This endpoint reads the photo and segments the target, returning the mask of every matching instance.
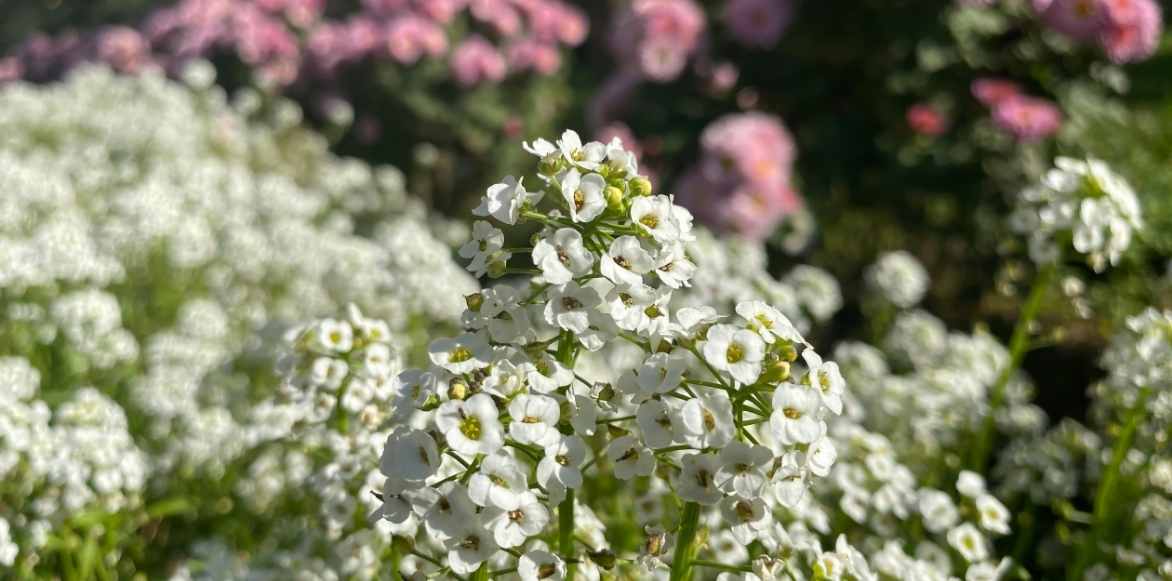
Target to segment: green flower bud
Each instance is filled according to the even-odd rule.
[[[563,159],[560,152],[553,152],[542,158],[539,164],[539,170],[543,175],[552,176],[559,172],[563,163]]]
[[[632,194],[638,196],[647,196],[652,194],[652,185],[649,179],[643,176],[639,176],[634,178],[629,182]]]
[[[604,193],[608,207],[617,211],[622,211],[623,201],[623,192],[620,188],[613,186],[607,186]]]
[[[484,300],[482,295],[478,292],[476,292],[465,296],[466,307],[473,312],[479,312]]]

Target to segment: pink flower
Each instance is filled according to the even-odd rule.
[[[1062,113],[1054,103],[1048,100],[1025,96],[1017,96],[1003,101],[993,109],[993,120],[998,127],[1014,136],[1018,141],[1027,142],[1037,141],[1052,135],[1058,131],[1062,122]]]
[[[442,29],[432,21],[414,15],[408,14],[396,18],[390,22],[385,31],[385,40],[387,49],[393,58],[403,64],[414,64],[423,56],[438,57],[447,49],[447,39]]]
[[[1034,2],[1035,9],[1043,7],[1040,13],[1042,20],[1053,29],[1076,40],[1090,40],[1095,38],[1107,21],[1107,13],[1106,0],[1051,0],[1047,2]]]
[[[635,0],[627,11],[618,17],[610,41],[611,48],[618,60],[628,66],[633,66],[651,80],[668,81],[678,77],[697,48],[706,23],[703,12],[693,0]]]
[[[496,31],[505,36],[513,36],[521,30],[522,25],[521,18],[517,10],[513,8],[507,0],[471,0],[469,7],[473,17],[492,26]]]
[[[717,93],[725,93],[733,89],[736,85],[739,75],[739,71],[735,64],[727,61],[716,64],[712,69],[710,76],[710,86],[713,91]]]
[[[1099,40],[1109,58],[1116,63],[1125,63],[1143,60],[1151,56],[1158,46],[1162,29],[1162,14],[1160,6],[1153,0],[1106,0],[1107,14],[1107,22],[1099,34]]]
[[[441,24],[449,24],[456,14],[465,7],[466,0],[416,0],[414,2],[416,9],[435,21]]]
[[[946,132],[949,126],[948,119],[932,105],[926,104],[917,104],[908,108],[906,115],[906,121],[910,128],[916,133],[929,136],[937,136]]]
[[[6,57],[0,58],[0,83],[3,83],[18,80],[24,75],[24,67],[20,60],[15,56]]]
[[[1017,83],[1005,79],[985,77],[974,80],[971,85],[971,93],[978,101],[987,107],[993,107],[1006,99],[1018,96],[1021,92],[1021,88]]]
[[[777,44],[782,35],[791,22],[793,14],[793,6],[791,0],[729,0],[725,6],[724,16],[730,30],[738,42],[745,45],[760,48],[769,48]]]
[[[116,26],[104,29],[99,33],[96,42],[96,48],[97,58],[106,63],[119,72],[134,74],[142,70],[151,60],[149,48],[145,40],[138,31],[124,26]]]
[[[560,53],[554,46],[532,39],[523,39],[510,46],[507,53],[509,69],[518,72],[530,70],[542,75],[548,75],[557,71],[561,63]]]
[[[473,35],[456,47],[452,54],[450,61],[450,66],[454,79],[461,85],[465,87],[471,87],[485,81],[496,82],[504,78],[507,71],[505,60],[495,47],[479,36]]]

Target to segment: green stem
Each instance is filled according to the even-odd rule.
[[[698,525],[700,513],[699,505],[694,502],[688,502],[684,506],[670,573],[670,581],[689,581],[691,577],[691,569],[698,547],[694,546]]]
[[[567,489],[565,498],[559,506],[558,512],[559,524],[558,528],[559,550],[561,557],[566,564],[566,581],[573,581],[576,571],[576,562],[573,561],[574,555],[574,489]]]
[[[714,561],[702,560],[692,560],[692,566],[711,568],[726,571],[752,573],[753,571],[752,567],[745,565],[730,565]]]
[[[472,575],[469,579],[469,581],[488,581],[490,577],[489,576],[489,567],[487,563],[483,563]]]
[[[995,434],[995,417],[1004,400],[1007,384],[1020,366],[1025,354],[1029,350],[1030,328],[1039,311],[1046,291],[1057,272],[1057,263],[1045,266],[1037,275],[1012,334],[1009,347],[1009,360],[1002,369],[990,390],[989,408],[974,447],[970,464],[970,468],[978,473],[984,473]]]
[[[389,557],[390,565],[391,579],[394,581],[402,581],[401,568],[401,553],[398,546],[393,537],[390,544],[390,553]]]
[[[1110,462],[1099,485],[1094,502],[1093,518],[1090,530],[1083,540],[1083,545],[1068,578],[1073,579],[1081,579],[1086,565],[1097,555],[1101,538],[1112,507],[1118,504],[1113,498],[1122,465],[1134,441],[1135,434],[1146,415],[1146,404],[1151,391],[1145,388],[1140,391],[1134,406],[1129,412],[1124,426],[1113,448]]]

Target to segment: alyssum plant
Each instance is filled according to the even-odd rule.
[[[462,250],[474,272],[528,275],[523,286],[499,285],[468,297],[462,336],[434,340],[429,346],[430,368],[405,371],[398,379],[397,428],[388,436],[381,460],[386,485],[374,492],[383,502],[377,513],[416,542],[396,544],[392,562],[408,551],[424,566],[462,578],[483,579],[514,572],[522,579],[599,578],[600,569],[670,567],[670,580],[688,579],[701,567],[715,571],[790,570],[798,577],[871,576],[861,555],[841,539],[835,551],[788,559],[774,531],[773,511],[798,505],[811,479],[827,475],[837,456],[824,420],[841,412],[844,383],[835,363],[823,361],[784,315],[764,302],[742,302],[728,315],[709,307],[669,308],[672,291],[686,287],[695,268],[685,252],[692,237],[692,216],[666,195],[654,195],[649,180],[639,175],[634,156],[617,141],[584,143],[569,130],[555,144],[540,139],[524,148],[540,159],[536,177],[512,178],[490,187],[475,213],[508,228],[540,227],[528,248],[504,248],[504,233],[489,221],[475,223],[473,238]],[[670,484],[663,497],[679,509],[678,527],[670,533],[649,527],[643,555],[636,559],[618,559],[610,550],[604,527],[579,493],[586,472],[603,454],[619,480],[659,475]],[[701,511],[719,506],[723,525],[747,544],[756,538],[766,549],[751,566],[698,560]],[[615,385],[590,383],[574,370],[580,352],[597,350],[613,340],[635,343],[646,355],[636,367],[623,371]],[[532,259],[533,269],[511,265],[522,252]],[[801,358],[807,372],[791,374],[791,364]]]

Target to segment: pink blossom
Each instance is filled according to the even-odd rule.
[[[1095,38],[1107,21],[1107,11],[1106,0],[1051,0],[1047,2],[1034,2],[1035,9],[1043,7],[1040,13],[1042,20],[1053,29],[1076,40],[1090,40]]]
[[[996,125],[1013,136],[1019,141],[1026,142],[1038,141],[1057,132],[1062,122],[1062,113],[1054,103],[1048,100],[1025,96],[1018,96],[1001,101],[993,110],[993,118]]]
[[[1107,12],[1107,22],[1099,34],[1099,40],[1109,58],[1115,63],[1125,63],[1143,60],[1151,56],[1158,46],[1162,29],[1162,12],[1160,6],[1153,0],[1106,0]]]
[[[920,103],[909,107],[906,113],[906,122],[914,132],[922,135],[937,136],[947,131],[949,124],[948,120],[935,106]]]
[[[96,42],[97,57],[108,64],[116,70],[126,73],[136,73],[144,69],[149,63],[151,59],[149,49],[145,40],[138,31],[124,26],[104,28],[98,35]]]
[[[449,24],[456,14],[466,6],[466,0],[414,0],[415,7],[419,11],[440,24]]]
[[[450,65],[453,77],[459,84],[465,87],[471,87],[485,81],[496,82],[504,78],[507,71],[505,60],[495,47],[479,36],[472,36],[455,48],[450,59]]]
[[[499,33],[506,36],[513,36],[520,31],[522,24],[521,17],[517,10],[511,6],[508,0],[471,0],[468,6],[473,17],[492,26]]]
[[[551,74],[557,71],[561,63],[560,53],[554,46],[532,39],[523,39],[510,46],[507,53],[510,70],[518,72],[529,70],[545,75]]]
[[[627,11],[618,17],[610,41],[611,48],[620,63],[633,65],[652,81],[670,81],[682,72],[688,60],[696,50],[705,27],[705,17],[698,5],[692,0],[635,0]]]
[[[728,26],[737,41],[744,45],[759,48],[769,48],[776,45],[792,20],[793,6],[791,0],[729,0],[725,6],[724,16]]]
[[[710,85],[712,90],[718,93],[724,93],[733,89],[736,85],[739,75],[739,71],[736,65],[730,62],[726,61],[718,64],[712,68],[710,76]]]
[[[24,66],[16,56],[0,58],[0,83],[15,81],[20,79],[24,74]]]
[[[981,103],[987,107],[993,107],[1006,99],[1021,95],[1021,87],[1017,83],[1005,79],[984,77],[973,81],[970,89],[973,96]]]
[[[385,34],[387,50],[394,59],[404,64],[413,64],[425,55],[435,57],[444,53],[447,48],[447,40],[442,29],[432,21],[412,14],[396,17],[386,28]]]

